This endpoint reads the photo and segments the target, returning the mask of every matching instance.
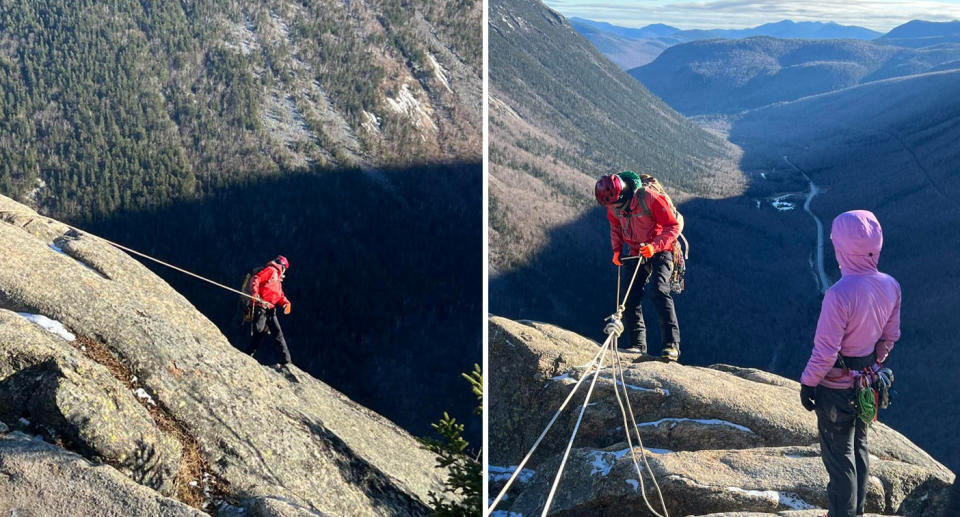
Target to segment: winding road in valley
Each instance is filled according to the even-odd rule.
[[[807,195],[804,205],[804,209],[815,221],[817,228],[816,267],[815,272],[819,280],[818,282],[821,293],[825,293],[830,284],[825,272],[823,247],[824,247],[823,223],[810,209],[811,202],[815,196],[821,192],[804,170],[803,170],[790,161],[786,154],[782,157],[789,165],[802,174],[805,179],[809,182],[810,189]]]

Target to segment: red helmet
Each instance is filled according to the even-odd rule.
[[[274,258],[274,262],[280,265],[285,269],[283,270],[289,269],[289,262],[284,256],[280,255],[275,259]]]
[[[616,174],[602,175],[597,181],[595,187],[595,196],[598,202],[602,205],[611,205],[617,203],[620,199],[622,195],[624,187],[623,180]]]

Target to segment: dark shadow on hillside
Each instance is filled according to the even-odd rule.
[[[819,299],[807,262],[806,246],[813,234],[800,238],[794,234],[805,222],[793,214],[781,214],[768,205],[758,209],[749,195],[721,200],[695,199],[679,207],[688,222],[684,233],[691,245],[686,292],[675,296],[682,337],[682,363],[704,365],[720,362],[792,374],[811,337]],[[550,231],[549,246],[535,257],[530,266],[490,279],[490,312],[511,318],[537,320],[558,325],[601,341],[603,318],[615,311],[616,268],[610,261],[609,227],[602,210],[597,208],[578,220]],[[645,303],[649,351],[657,355],[661,349],[653,308]]]
[[[954,373],[960,365],[960,360],[953,351],[960,327],[954,313],[960,301],[956,287],[960,272],[956,243],[960,241],[960,203],[960,178],[957,174],[960,152],[955,144],[960,132],[960,106],[948,92],[929,86],[903,112],[889,109],[886,97],[898,98],[895,82],[869,98],[864,91],[847,92],[842,103],[828,104],[825,109],[815,103],[790,105],[746,115],[734,123],[729,139],[745,149],[743,165],[755,169],[779,167],[779,174],[788,174],[783,156],[805,171],[824,192],[816,197],[811,206],[828,231],[833,217],[846,210],[863,209],[874,211],[884,229],[884,246],[878,269],[895,277],[902,286],[901,338],[887,362],[897,374],[895,402],[880,414],[882,419],[938,459],[954,469],[960,464],[960,450],[954,446],[960,422],[955,416],[960,410],[960,398],[954,393]],[[840,277],[826,234],[825,264],[834,281]],[[923,79],[955,85],[955,75],[931,76]]]
[[[203,200],[178,203],[152,211],[117,214],[99,222],[71,221],[82,228],[220,282],[238,288],[246,273],[283,253],[292,263],[283,286],[292,303],[292,314],[280,319],[295,364],[360,403],[382,414],[419,436],[431,434],[429,424],[446,411],[466,422],[468,437],[473,444],[480,444],[480,418],[471,415],[476,401],[460,374],[482,360],[482,171],[480,163],[453,163],[374,172],[357,170],[320,171],[263,179],[207,193]],[[240,326],[239,297],[169,269],[144,261],[217,325],[239,349],[249,341],[248,329]],[[258,359],[269,366],[277,357],[269,338],[258,352]]]

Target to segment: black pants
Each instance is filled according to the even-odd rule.
[[[642,310],[642,302],[646,285],[649,281],[653,284],[652,301],[659,320],[661,341],[664,346],[673,342],[679,350],[680,339],[679,328],[671,292],[670,280],[673,270],[673,255],[671,251],[663,251],[650,258],[647,264],[641,265],[632,289],[627,300],[624,321],[625,328],[630,334],[630,344],[646,352],[646,330]],[[628,261],[621,269],[623,289],[627,289],[637,264],[633,261]]]
[[[253,334],[246,353],[253,355],[259,347],[267,334],[272,334],[277,345],[279,347],[284,359],[283,364],[291,363],[290,354],[281,329],[276,311],[276,307],[267,309],[260,307],[256,307],[254,312],[252,324],[253,326]]]
[[[853,389],[834,389],[818,386],[815,399],[822,459],[829,476],[829,482],[827,488],[829,507],[828,517],[855,517],[864,513],[864,507],[869,469],[869,460],[867,446],[867,425],[857,417],[857,412],[854,405],[855,393]]]

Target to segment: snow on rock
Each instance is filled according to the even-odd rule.
[[[637,480],[633,479],[626,479],[625,482],[633,488],[634,492],[637,492],[639,489],[639,483]]]
[[[381,119],[374,114],[362,109],[362,115],[364,120],[361,126],[369,132],[374,133],[380,133],[381,129]]]
[[[605,476],[609,474],[616,461],[628,453],[630,449],[625,449],[625,450],[614,452],[610,452],[597,450],[590,453],[592,460],[592,465],[591,476],[598,474]]]
[[[778,507],[782,507],[794,510],[801,510],[816,509],[817,507],[810,505],[802,499],[796,494],[779,492],[774,490],[748,490],[737,487],[726,487],[727,491],[743,494],[747,496],[769,501],[778,505]]]
[[[66,253],[60,247],[55,244],[52,243],[49,245],[51,249],[60,254],[66,255]]]
[[[434,74],[437,79],[444,85],[448,92],[452,92],[449,81],[442,67],[433,55],[428,52],[427,55],[430,62],[434,70]]]
[[[785,200],[787,198],[792,195],[790,194],[780,196],[776,197],[772,202],[772,204],[777,210],[781,211],[785,211],[794,210],[796,207],[795,203],[789,202]]]
[[[490,514],[490,517],[523,517],[523,514],[514,512],[510,512],[502,510],[496,510]]]
[[[402,114],[406,114],[412,118],[416,127],[421,128],[425,126],[435,129],[437,128],[426,109],[411,91],[408,83],[404,83],[401,88],[396,98],[386,97],[387,104],[396,112]]]
[[[705,425],[719,425],[726,426],[753,434],[753,431],[747,427],[724,420],[716,419],[703,419],[681,418],[664,418],[653,422],[646,422],[637,424],[637,427],[641,427],[650,426],[657,427],[661,424],[670,423],[671,427],[676,425],[677,423],[689,421]]]
[[[506,481],[510,478],[518,466],[512,466],[506,467],[490,465],[488,468],[488,478],[490,482]],[[535,475],[535,471],[528,469],[522,469],[517,478],[518,481],[522,483],[527,483]]]
[[[157,405],[153,398],[142,388],[138,388],[135,392],[138,399],[144,400],[149,404],[155,406]]]
[[[797,494],[778,492],[780,506],[789,508],[795,510],[800,510],[817,509],[817,507],[808,503],[802,499]]]
[[[46,330],[61,337],[67,341],[74,341],[77,337],[65,328],[63,324],[58,321],[54,320],[42,315],[20,312],[19,315]]]

